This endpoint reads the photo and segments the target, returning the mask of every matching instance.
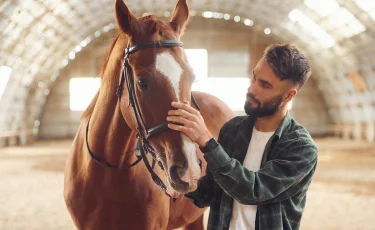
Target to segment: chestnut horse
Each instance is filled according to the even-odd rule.
[[[116,18],[120,33],[113,43],[101,73],[101,85],[98,92],[82,116],[80,125],[68,156],[65,170],[64,193],[65,202],[73,220],[78,229],[108,230],[115,229],[133,229],[137,230],[172,229],[184,227],[186,229],[203,229],[203,209],[196,208],[183,194],[196,190],[198,180],[205,172],[205,161],[200,168],[200,161],[202,154],[196,144],[183,134],[166,128],[166,117],[172,101],[182,101],[198,107],[194,102],[194,98],[201,109],[201,113],[212,135],[217,138],[221,126],[235,115],[230,108],[217,98],[208,94],[197,92],[191,93],[191,87],[194,77],[181,44],[180,39],[188,20],[189,10],[185,0],[179,0],[169,23],[162,21],[153,16],[137,18],[131,13],[123,0],[116,0],[115,6]]]

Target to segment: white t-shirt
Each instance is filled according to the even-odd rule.
[[[270,138],[275,132],[263,132],[257,131],[254,126],[252,136],[243,164],[243,166],[250,170],[254,172],[260,169],[261,162],[264,150],[267,143]],[[257,209],[257,205],[244,205],[239,203],[238,201],[234,200],[233,203],[233,208],[231,220],[230,225],[230,230],[255,230],[255,222]]]

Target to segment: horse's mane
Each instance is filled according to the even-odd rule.
[[[116,43],[120,36],[120,34],[117,34],[110,47],[108,51],[104,56],[104,62],[99,75],[102,79],[104,75],[104,70],[105,70],[109,61],[110,56],[113,50]]]
[[[104,70],[106,69],[109,59],[111,53],[120,35],[121,34],[117,34],[111,45],[109,50],[108,51],[104,56],[104,62],[99,75],[102,80],[104,76]],[[90,117],[94,109],[95,105],[97,101],[98,96],[100,89],[99,89],[87,108],[83,113],[81,118],[85,118]]]

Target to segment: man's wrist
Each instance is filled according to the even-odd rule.
[[[201,148],[205,147],[208,141],[214,137],[208,135],[202,138],[201,139],[198,143],[199,147]]]
[[[201,152],[206,153],[212,152],[219,144],[218,143],[212,136],[206,143],[204,146],[200,147],[199,147],[201,151]]]

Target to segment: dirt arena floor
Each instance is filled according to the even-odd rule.
[[[0,149],[0,230],[71,230],[75,228],[66,210],[63,198],[63,172],[66,155],[69,149],[71,140],[65,141],[40,141],[26,147],[16,147]],[[307,205],[300,229],[305,230],[375,230],[375,144],[362,143],[350,141],[343,141],[331,138],[316,139],[320,150],[318,167],[314,180],[308,193]]]

